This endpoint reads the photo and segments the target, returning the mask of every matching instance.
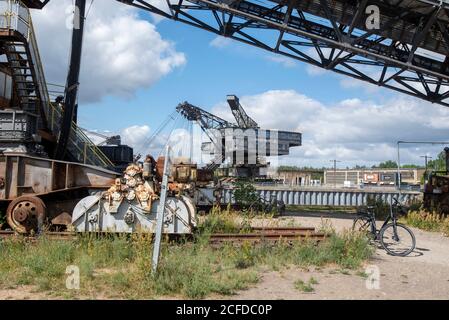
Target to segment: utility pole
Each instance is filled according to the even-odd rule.
[[[424,156],[420,156],[420,157],[425,159],[425,172],[427,172],[428,166],[428,159],[432,159],[432,157],[425,155]]]
[[[425,167],[424,178],[424,182],[427,183],[427,179],[428,173],[427,175],[428,165],[428,159],[432,159],[432,157],[425,155],[424,156],[420,156],[420,157],[425,159]]]
[[[336,188],[336,166],[337,162],[341,162],[341,161],[334,159],[335,160],[330,160],[330,162],[333,162],[333,169],[334,169],[333,171],[334,175],[333,173],[334,179],[334,188]]]

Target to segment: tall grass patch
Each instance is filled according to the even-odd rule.
[[[439,214],[435,213],[431,213],[423,211],[410,211],[405,218],[402,218],[403,222],[410,226],[420,229],[428,231],[437,232],[442,232],[445,236],[449,236],[449,217]]]
[[[213,294],[230,295],[253,285],[259,281],[261,272],[267,269],[276,270],[292,266],[302,266],[335,264],[344,268],[357,268],[372,254],[373,249],[362,235],[351,233],[338,234],[334,233],[319,243],[311,240],[303,240],[292,243],[263,243],[256,245],[248,242],[237,247],[232,244],[227,244],[217,247],[210,246],[201,233],[195,241],[163,242],[158,272],[155,276],[151,273],[152,235],[135,235],[128,237],[115,237],[107,238],[83,237],[74,241],[52,241],[43,239],[34,243],[23,241],[0,241],[0,288],[12,287],[24,284],[34,286],[37,290],[50,292],[59,297],[118,298],[145,299],[165,296],[198,299],[205,298]],[[65,286],[66,276],[65,272],[68,265],[79,266],[81,279],[79,291],[68,290]]]

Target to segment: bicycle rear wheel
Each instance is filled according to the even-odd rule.
[[[375,237],[376,236],[372,234],[371,225],[371,220],[367,217],[358,217],[354,219],[352,229],[354,231],[360,232],[366,234],[370,239],[374,239]]]
[[[386,251],[392,255],[397,256],[407,256],[415,249],[416,241],[415,237],[412,231],[406,226],[402,224],[396,224],[390,223],[381,229],[379,236],[382,246]]]
[[[352,229],[354,231],[369,232],[370,230],[370,221],[368,218],[362,217],[358,217],[354,219]]]

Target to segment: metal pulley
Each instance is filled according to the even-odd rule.
[[[15,231],[22,234],[26,234],[31,232],[35,232],[37,233],[41,231],[46,217],[46,207],[44,203],[40,198],[33,196],[22,196],[12,201],[9,205],[7,209],[6,218],[8,223],[13,229]]]

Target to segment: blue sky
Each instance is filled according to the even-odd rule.
[[[443,141],[448,138],[449,109],[327,71],[316,73],[309,65],[231,40],[224,41],[212,33],[170,20],[155,20],[148,14],[109,0],[96,0],[88,18],[81,76],[79,119],[80,125],[91,130],[106,131],[123,134],[125,142],[134,146],[145,141],[167,116],[173,112],[178,103],[186,101],[229,118],[230,113],[225,102],[227,94],[237,94],[250,115],[264,127],[303,132],[303,146],[295,149],[285,160],[288,164],[321,166],[329,164],[329,159],[342,159],[342,166],[360,164],[373,164],[384,160],[396,158],[396,141],[429,139]],[[71,30],[64,27],[67,17],[59,13],[72,2],[69,0],[53,1],[41,12],[35,12],[34,17],[48,81],[64,84],[66,74]],[[423,154],[434,155],[443,147],[406,146],[403,156],[405,162],[421,163]]]
[[[163,20],[157,24],[157,29],[163,38],[175,42],[176,50],[186,54],[187,64],[162,78],[150,88],[137,90],[135,99],[122,99],[115,97],[106,97],[101,103],[86,104],[80,107],[82,126],[104,130],[111,130],[137,124],[146,124],[152,127],[156,126],[171,112],[177,104],[186,100],[194,104],[208,109],[224,100],[226,95],[232,93],[240,96],[258,94],[268,90],[276,89],[280,90],[291,89],[305,94],[324,103],[331,103],[350,98],[377,100],[391,93],[384,89],[382,94],[371,94],[358,88],[342,89],[338,82],[342,77],[331,72],[321,76],[310,76],[306,71],[307,64],[285,57],[284,59],[292,61],[293,66],[286,66],[282,63],[270,60],[275,54],[234,41],[221,49],[210,45],[217,35],[178,22]],[[105,117],[106,121],[99,124],[96,120],[98,116]],[[127,111],[126,117],[116,115],[122,113],[125,107]],[[141,15],[146,19],[153,20],[146,14]]]

